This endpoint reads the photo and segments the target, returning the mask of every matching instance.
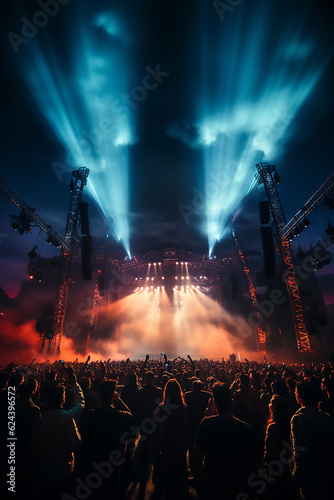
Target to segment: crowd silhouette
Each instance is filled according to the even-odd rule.
[[[246,500],[251,499],[324,500],[333,498],[332,476],[334,469],[334,370],[330,362],[309,365],[240,361],[232,354],[228,360],[216,361],[205,359],[197,360],[178,358],[173,361],[147,359],[140,361],[91,361],[89,356],[85,362],[35,362],[19,366],[13,363],[1,367],[0,375],[1,443],[1,471],[8,471],[8,432],[7,411],[9,391],[15,391],[15,498],[43,500],[103,499],[176,500],[197,498],[201,500]],[[2,488],[6,496],[10,482],[3,481]]]

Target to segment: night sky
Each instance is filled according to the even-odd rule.
[[[68,184],[71,167],[66,162],[69,154],[76,158],[77,166],[89,166],[97,197],[93,200],[87,188],[85,198],[90,202],[91,232],[97,242],[109,231],[117,237],[128,234],[131,255],[146,247],[172,243],[197,247],[208,253],[211,228],[223,233],[225,219],[244,203],[237,222],[245,247],[261,250],[258,209],[262,191],[256,187],[244,198],[255,174],[255,163],[262,160],[275,164],[282,179],[278,190],[288,221],[333,171],[333,87],[334,10],[331,0],[298,1],[252,0],[217,2],[200,0],[78,1],[49,2],[52,15],[35,16],[44,2],[3,0],[1,4],[2,61],[1,124],[1,176],[63,236],[70,197]],[[1,265],[0,285],[10,296],[15,296],[26,276],[27,253],[35,244],[44,258],[57,253],[38,231],[22,236],[12,230],[9,215],[19,213],[15,207],[1,195],[0,245]],[[179,205],[194,208],[194,195],[205,192],[205,182],[228,162],[239,162],[245,143],[253,145],[245,157],[240,178],[231,176],[220,195],[185,220]],[[102,147],[92,147],[88,163],[84,164],[76,146],[87,138],[81,131],[91,131],[108,117],[114,124],[114,136],[102,137]],[[333,212],[321,206],[309,217],[312,223],[299,239],[305,250],[324,234],[329,215],[334,222]],[[331,288],[332,264],[319,272],[327,303],[334,303],[334,293]],[[12,34],[23,36],[23,18],[46,24],[23,42]],[[221,255],[234,253],[227,234],[216,249]],[[67,167],[63,176],[55,171],[54,161]],[[139,90],[148,74],[150,89]],[[97,170],[100,160],[108,162],[102,173]],[[118,103],[118,111],[110,112],[110,101]],[[223,205],[233,191],[235,201]],[[126,103],[124,95],[138,96]],[[162,76],[151,77],[158,70]]]

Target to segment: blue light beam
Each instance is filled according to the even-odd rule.
[[[130,37],[118,17],[110,11],[96,12],[90,10],[90,5],[80,3],[64,20],[62,40],[52,41],[52,32],[47,31],[35,38],[20,58],[20,68],[40,111],[67,152],[66,166],[74,169],[83,166],[90,168],[88,188],[104,216],[115,238],[121,241],[126,251],[130,257],[129,210],[129,146],[135,141],[133,119],[130,109],[121,102],[121,96],[129,90],[132,74]]]
[[[314,26],[314,15],[303,3],[303,9],[290,7],[289,15],[283,15],[281,2],[244,2],[214,31],[203,10],[201,14],[200,59],[200,74],[191,83],[197,104],[195,124],[199,137],[199,143],[204,152],[204,179],[207,184],[215,180],[222,186],[219,195],[206,197],[204,230],[207,235],[210,256],[216,242],[225,234],[229,218],[235,214],[249,190],[254,185],[255,163],[259,161],[275,161],[283,154],[285,145],[296,133],[305,128],[298,115],[301,109],[310,99],[332,54],[332,50],[326,37],[318,38]]]

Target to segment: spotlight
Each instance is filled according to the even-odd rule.
[[[310,222],[306,217],[303,222],[304,226],[305,227],[309,226],[311,224],[311,220]]]
[[[304,230],[306,226],[302,223],[300,223],[295,229],[292,235],[293,235],[293,237],[297,236]]]
[[[32,232],[32,230],[30,226],[31,222],[30,218],[22,211],[21,212],[18,216],[14,215],[10,215],[11,219],[10,225],[15,231],[18,230],[19,234],[23,235],[26,232]]]
[[[52,245],[58,248],[60,247],[59,242],[54,238],[50,235],[48,235],[45,239],[45,241],[51,245]]]

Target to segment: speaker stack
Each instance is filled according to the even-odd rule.
[[[83,279],[87,281],[91,280],[92,276],[92,238],[90,234],[89,222],[88,211],[88,202],[82,202],[80,206],[80,214],[81,236],[81,263],[82,273]]]
[[[273,277],[275,270],[275,249],[273,235],[271,226],[269,225],[270,221],[270,209],[268,201],[261,201],[259,205],[261,229],[260,228],[263,251],[263,272],[266,277]]]

